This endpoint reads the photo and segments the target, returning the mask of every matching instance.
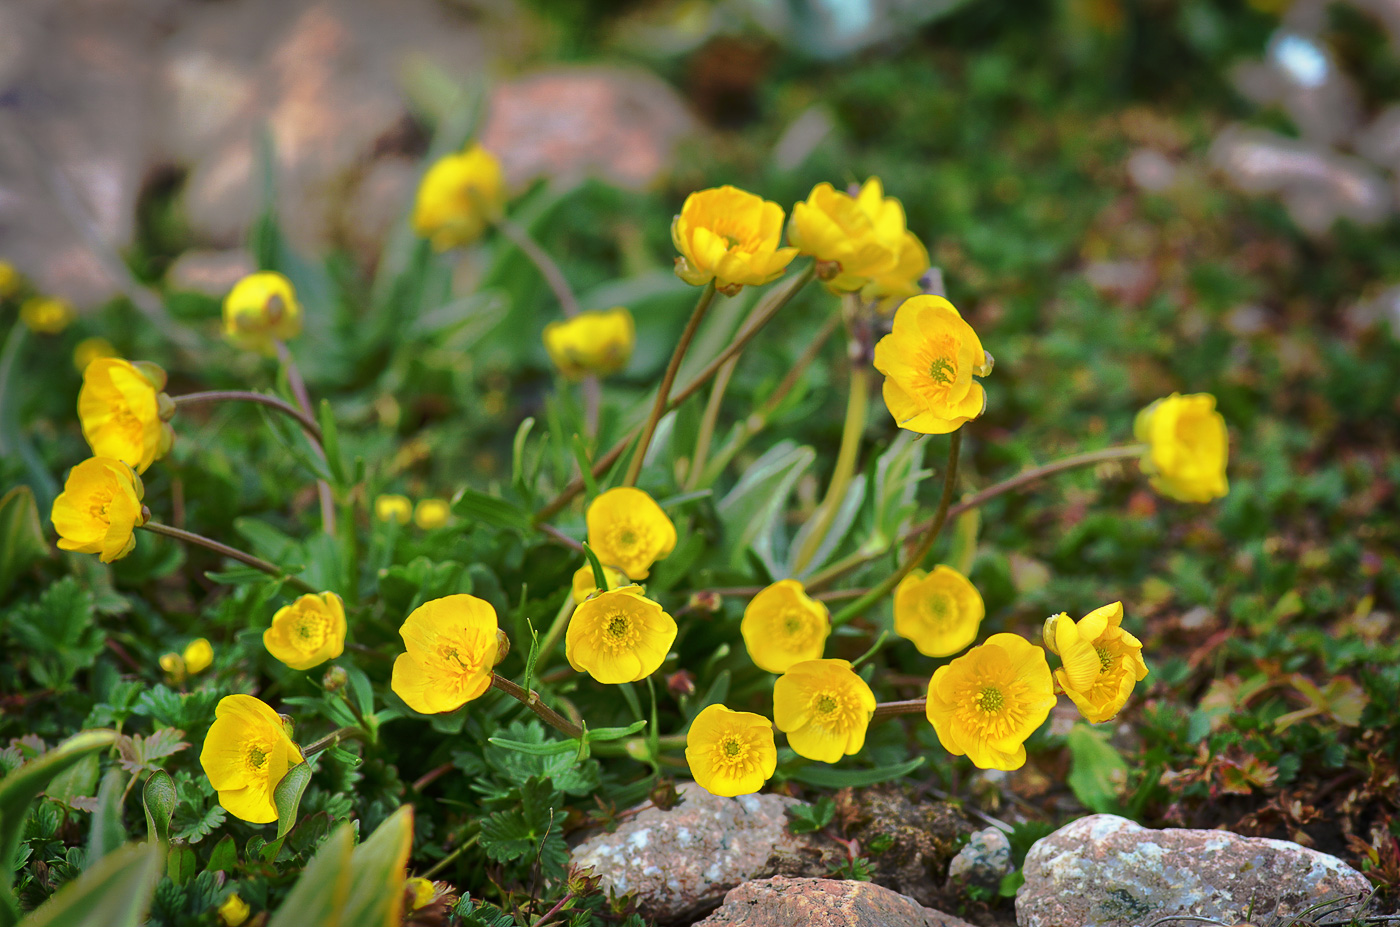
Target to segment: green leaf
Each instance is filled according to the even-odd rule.
[[[215,845],[205,870],[210,872],[221,871],[228,873],[236,872],[238,865],[238,855],[236,843],[231,835],[226,835]]]
[[[625,727],[619,727],[591,728],[586,731],[587,740],[591,742],[598,742],[618,740],[634,735],[643,728],[647,722],[643,720],[639,720]]]
[[[973,508],[963,513],[955,520],[953,534],[948,554],[945,563],[965,576],[971,572],[976,552],[981,519],[980,509]]]
[[[97,754],[89,754],[65,771],[54,778],[44,791],[49,798],[62,802],[71,806],[75,798],[90,797],[95,794],[100,773],[100,766]]]
[[[751,465],[730,492],[718,503],[717,510],[724,529],[724,556],[731,567],[744,568],[747,551],[752,548],[772,575],[781,573],[774,553],[777,523],[794,485],[815,459],[815,451],[809,447],[800,447],[789,441],[781,441]]]
[[[799,804],[791,806],[788,810],[788,830],[794,834],[814,833],[826,827],[833,820],[835,813],[835,801],[828,796],[822,796],[813,804]]]
[[[276,838],[266,846],[263,852],[264,859],[270,862],[275,860],[285,841],[286,836],[296,824],[299,806],[311,779],[314,770],[308,762],[304,761],[290,768],[274,789],[273,798],[278,814]]]
[[[150,840],[169,843],[170,827],[178,801],[177,792],[171,776],[163,770],[156,770],[148,778],[143,789],[143,802]]]
[[[550,740],[543,743],[533,743],[496,737],[489,737],[488,742],[494,745],[510,750],[532,756],[548,756],[557,754],[574,753],[578,751],[580,744],[577,739],[555,740]]]
[[[322,399],[319,406],[317,419],[322,433],[322,447],[325,453],[330,474],[334,477],[334,484],[339,488],[347,487],[348,481],[334,416],[329,400]]]
[[[353,851],[351,862],[351,888],[339,923],[345,927],[392,927],[399,923],[407,863],[412,844],[413,830],[413,807],[405,804],[381,824],[366,841]]]
[[[271,918],[267,927],[309,927],[313,925],[336,925],[340,923],[340,914],[349,895],[352,876],[351,861],[354,845],[353,835],[349,824],[342,824],[331,833],[304,869],[296,883]]]
[[[489,815],[481,823],[481,844],[488,857],[498,862],[522,861],[531,866],[538,855],[547,871],[561,869],[569,854],[562,838],[563,813],[553,809],[554,791],[547,780],[532,777],[519,787],[520,800],[515,807]]]
[[[196,875],[197,861],[193,850],[187,846],[174,846],[168,852],[166,863],[167,876],[177,885],[184,885]]]
[[[36,560],[49,554],[49,548],[44,538],[33,491],[25,484],[13,488],[0,498],[0,590],[11,590],[13,581]]]
[[[529,513],[507,501],[468,487],[462,489],[453,500],[452,511],[456,514],[467,519],[496,527],[524,531],[530,529],[531,521]]]
[[[810,785],[823,788],[831,788],[862,787],[899,779],[921,766],[924,762],[924,757],[920,756],[905,762],[875,769],[854,769],[848,770],[838,769],[827,766],[806,766],[789,774],[789,778]]]
[[[367,718],[373,714],[373,691],[370,681],[365,673],[360,669],[352,665],[345,666],[350,693],[359,712]]]
[[[600,592],[610,591],[605,571],[597,556],[588,543],[584,542],[582,546],[593,573],[596,589]]]
[[[23,920],[22,927],[137,927],[142,924],[153,893],[160,877],[163,854],[161,846],[155,843],[126,844],[108,855],[73,881],[64,886],[51,898]],[[3,911],[0,907],[0,923],[5,923]]]
[[[106,855],[118,849],[125,843],[126,835],[122,822],[122,801],[125,783],[125,777],[119,769],[111,768],[104,777],[99,790],[97,805],[92,817],[85,868],[89,868]]]
[[[586,442],[580,434],[573,434],[571,445],[580,474],[583,479],[586,499],[593,499],[598,495],[599,487],[592,471],[592,462],[589,458]]]
[[[1071,768],[1066,780],[1078,800],[1094,812],[1106,813],[1118,811],[1118,795],[1127,780],[1127,765],[1119,753],[1108,742],[1106,732],[1101,732],[1084,723],[1076,723],[1067,736],[1067,745],[1071,754]]]

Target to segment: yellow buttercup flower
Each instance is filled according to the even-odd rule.
[[[376,519],[380,521],[394,521],[401,525],[407,524],[411,520],[413,509],[411,501],[406,496],[395,494],[382,494],[375,499],[374,510]]]
[[[655,672],[664,661],[677,634],[677,625],[658,603],[646,598],[638,585],[629,585],[596,594],[575,607],[566,632],[566,658],[575,671],[586,672],[602,684],[618,684],[642,680]]]
[[[0,300],[7,299],[19,291],[22,278],[18,271],[10,262],[0,261]]]
[[[681,256],[676,259],[676,274],[687,283],[700,286],[713,282],[720,292],[733,296],[745,285],[763,285],[780,276],[797,252],[796,247],[779,248],[785,212],[779,205],[732,186],[726,186],[690,193],[672,224],[672,240]]]
[[[430,530],[444,526],[448,522],[450,515],[450,505],[446,500],[435,498],[426,498],[418,502],[413,515],[415,524],[421,529]]]
[[[586,563],[574,573],[572,580],[572,601],[576,605],[581,603],[598,590],[595,581],[594,573],[590,564]],[[613,590],[629,584],[629,579],[623,572],[612,567],[604,565],[603,570],[609,590]]]
[[[623,306],[608,310],[583,312],[571,318],[551,322],[544,330],[543,341],[550,358],[564,376],[571,379],[580,379],[589,374],[606,376],[624,369],[632,354],[637,339],[632,314]]]
[[[78,396],[78,412],[83,432],[95,456],[115,458],[131,466],[139,473],[144,473],[154,461],[167,454],[174,440],[174,432],[169,420],[174,415],[175,407],[169,396],[162,392],[166,382],[166,373],[158,366],[149,362],[132,363],[118,358],[100,358],[88,364],[83,373],[83,385]]]
[[[84,553],[97,553],[103,563],[110,563],[129,554],[135,545],[134,529],[145,523],[149,516],[142,503],[145,489],[140,478],[127,464],[113,458],[93,457],[73,467],[65,483],[64,490],[54,501],[50,518],[59,536],[59,549]]]
[[[185,648],[182,655],[186,671],[191,675],[197,675],[213,664],[213,651],[212,646],[206,638],[197,638],[189,643]]]
[[[1140,464],[1154,488],[1168,497],[1181,501],[1202,503],[1223,497],[1228,493],[1226,466],[1228,458],[1228,435],[1225,421],[1215,407],[1216,399],[1212,394],[1173,395],[1153,403],[1139,413],[1134,424],[1135,437],[1150,446]]]
[[[219,803],[229,813],[249,823],[268,823],[278,820],[273,792],[288,770],[303,761],[302,753],[288,735],[282,718],[267,704],[249,695],[236,694],[222,698],[216,708],[216,719],[207,733],[200,757],[200,763],[212,786],[217,790]]]
[[[799,756],[823,762],[835,763],[844,755],[853,755],[863,747],[867,729],[877,703],[869,686],[853,669],[848,661],[836,659],[821,659],[796,663],[776,681],[774,688],[774,720],[777,727],[787,735],[788,743]]]
[[[417,877],[407,880],[406,891],[409,901],[408,907],[410,911],[416,911],[428,905],[437,895],[437,889],[431,880],[421,877]]]
[[[784,579],[769,586],[753,597],[746,608],[741,623],[741,632],[750,657],[757,666],[771,673],[786,673],[794,664],[821,658],[826,639],[831,630],[829,611],[824,604],[808,596],[800,582],[793,579]]]
[[[22,323],[32,331],[39,334],[58,334],[65,330],[73,320],[73,310],[69,303],[57,297],[40,297],[36,296],[25,301],[21,306],[20,317]]]
[[[921,294],[923,275],[930,269],[930,261],[927,249],[918,237],[911,232],[906,231],[899,245],[896,264],[891,270],[874,276],[868,284],[862,288],[861,294],[865,299],[875,301],[877,311],[887,315],[895,310],[905,300]]]
[[[728,797],[758,792],[775,771],[777,756],[772,724],[768,719],[758,714],[731,710],[721,704],[707,706],[697,715],[687,733],[685,756],[695,783],[716,796]]]
[[[412,710],[427,714],[449,712],[480,696],[489,688],[499,646],[496,611],[488,602],[475,596],[456,594],[426,602],[411,613],[400,628],[407,652],[398,656],[392,669],[391,688]]]
[[[73,358],[74,367],[81,373],[86,371],[89,364],[100,358],[112,358],[117,356],[117,351],[111,343],[102,337],[94,336],[82,340],[74,347]]]
[[[920,652],[929,657],[943,657],[956,654],[973,643],[985,613],[985,605],[979,592],[965,576],[950,567],[939,565],[930,574],[915,568],[897,586],[894,596],[894,627],[896,634],[914,643]]]
[[[301,332],[301,309],[290,281],[278,272],[258,272],[242,278],[228,293],[223,304],[224,335],[233,345],[271,355],[274,340],[287,341]]]
[[[588,543],[601,562],[620,569],[633,579],[646,579],[654,562],[669,556],[677,543],[676,527],[658,504],[646,492],[630,487],[618,487],[602,493],[591,502],[586,512]]]
[[[1047,620],[1044,630],[1044,641],[1048,649],[1059,655],[1063,666],[1054,673],[1055,680],[1089,722],[1100,723],[1112,719],[1125,704],[1136,683],[1148,676],[1148,669],[1141,656],[1142,643],[1122,628],[1123,608],[1120,601],[1093,610],[1077,623],[1062,613]]]
[[[251,912],[250,906],[235,892],[227,897],[217,908],[217,912],[221,920],[226,927],[240,927],[248,918]]]
[[[975,333],[948,300],[935,296],[917,296],[904,302],[896,312],[891,333],[877,342],[873,365],[886,377],[882,395],[898,427],[925,434],[943,434],[957,430],[961,425],[981,415],[985,408],[985,391],[972,377],[988,375],[992,362]]]
[[[788,226],[788,240],[803,254],[811,255],[817,262],[817,275],[835,292],[853,292],[869,284],[876,278],[895,271],[906,228],[903,207],[897,199],[884,197],[880,179],[871,177],[855,197],[824,182],[814,187],[806,201],[795,205]]]
[[[441,251],[470,244],[481,237],[488,225],[502,215],[506,198],[503,173],[499,161],[479,145],[474,145],[466,151],[445,156],[433,164],[424,176],[418,190],[412,221],[415,233],[430,240],[434,250]]]
[[[274,615],[271,625],[263,634],[264,645],[272,656],[293,670],[306,670],[338,657],[343,653],[347,628],[342,599],[332,591],[319,594],[306,594],[278,610]]]
[[[934,672],[928,689],[926,714],[944,748],[952,755],[966,755],[981,769],[1018,770],[1026,761],[1024,742],[1045,721],[1056,701],[1051,674],[1043,651],[1016,634],[1000,633]]]

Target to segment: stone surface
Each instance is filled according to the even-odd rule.
[[[255,271],[257,267],[252,255],[244,249],[236,248],[223,251],[189,250],[181,254],[167,271],[167,282],[172,289],[199,293],[221,299],[242,277]]]
[[[614,832],[593,835],[574,848],[572,862],[578,867],[591,867],[602,879],[602,889],[622,894],[635,891],[638,909],[644,916],[666,923],[700,915],[718,905],[728,890],[746,881],[802,866],[805,859],[821,866],[822,851],[812,836],[788,833],[786,809],[800,803],[794,798],[768,794],[723,798],[712,795],[690,782],[677,788],[684,800],[666,812],[650,807],[627,819]]]
[[[779,876],[770,879],[745,883],[728,892],[721,907],[694,927],[858,927],[971,927],[965,921],[923,906],[900,894],[872,883],[814,878],[790,878]]]
[[[851,834],[864,846],[875,840],[890,843],[885,851],[872,859],[872,880],[929,907],[946,906],[950,900],[964,895],[961,889],[954,892],[944,891],[950,862],[957,854],[964,835],[970,835],[978,829],[958,808],[946,802],[934,801],[913,802],[899,787],[886,785],[866,790],[859,795],[858,824]]]
[[[968,842],[950,862],[947,881],[949,891],[956,891],[965,886],[975,886],[995,891],[1000,887],[1002,878],[1013,871],[1011,848],[1008,838],[999,828],[989,827],[972,835]]]
[[[1019,927],[1125,927],[1143,925],[1168,915],[1185,914],[1219,919],[1223,923],[1243,922],[1248,912],[1252,923],[1264,923],[1293,914],[1314,903],[1370,890],[1370,881],[1337,858],[1284,841],[1244,837],[1224,831],[1175,829],[1151,830],[1114,815],[1092,815],[1069,824],[1033,845],[1024,863],[1025,882],[1015,900]]]

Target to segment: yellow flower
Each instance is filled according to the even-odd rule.
[[[6,299],[18,292],[22,279],[16,268],[8,262],[0,260],[0,300]]]
[[[690,193],[672,224],[672,241],[681,255],[676,260],[676,274],[687,283],[700,286],[713,281],[720,292],[733,296],[745,285],[762,285],[779,277],[798,251],[795,247],[780,248],[784,213],[779,205],[734,187],[725,186]]]
[[[200,757],[201,764],[211,784],[217,791],[220,805],[232,815],[250,823],[269,823],[278,819],[273,797],[274,789],[290,768],[303,761],[302,754],[287,734],[282,718],[265,703],[249,695],[236,694],[222,698],[216,708],[216,718],[206,737]]]
[[[598,590],[592,568],[590,564],[586,563],[574,573],[572,580],[572,602],[577,606]],[[609,591],[629,584],[629,579],[623,572],[612,567],[604,566],[603,570]]]
[[[169,422],[175,411],[174,403],[162,391],[166,383],[166,373],[158,366],[149,362],[132,363],[118,358],[100,358],[91,362],[83,371],[83,385],[78,396],[78,411],[84,435],[96,456],[121,460],[143,474],[154,461],[168,453],[174,439],[174,431]]]
[[[1093,610],[1077,623],[1062,613],[1047,620],[1044,631],[1045,646],[1061,657],[1062,667],[1054,672],[1055,679],[1089,722],[1098,723],[1112,719],[1125,704],[1136,683],[1149,674],[1141,655],[1142,643],[1122,628],[1123,608],[1120,601]]]
[[[600,683],[617,684],[642,680],[655,672],[664,661],[677,634],[677,625],[658,603],[644,597],[640,586],[630,585],[600,593],[582,602],[575,608],[566,632],[566,657],[576,671],[586,672]]]
[[[824,182],[814,187],[807,200],[794,206],[788,228],[788,239],[801,253],[813,256],[818,263],[818,275],[833,291],[852,292],[895,270],[906,230],[903,207],[897,199],[884,197],[880,179],[871,177],[855,197]]]
[[[692,776],[697,784],[714,795],[729,797],[757,792],[776,770],[777,755],[771,721],[758,714],[731,710],[722,705],[715,704],[707,707],[697,715],[687,733],[685,754]]]
[[[450,507],[447,501],[437,498],[427,498],[419,501],[415,509],[413,518],[416,525],[421,529],[430,530],[444,526],[448,522],[450,515]]]
[[[602,493],[591,502],[586,513],[588,543],[602,563],[620,569],[633,579],[646,579],[654,562],[669,555],[676,545],[677,537],[675,526],[658,504],[644,491],[629,487],[618,487]]]
[[[931,268],[928,251],[918,237],[911,232],[906,231],[899,246],[896,264],[892,270],[874,276],[861,292],[864,299],[876,301],[877,311],[887,315],[895,310],[904,300],[922,294],[922,277]]]
[[[981,769],[1018,770],[1026,761],[1024,741],[1045,721],[1056,701],[1051,674],[1043,651],[1016,634],[1000,633],[934,672],[929,685],[926,714],[944,748],[952,755],[966,755]]]
[[[443,251],[472,243],[482,235],[488,225],[502,215],[505,202],[504,177],[499,161],[479,145],[474,145],[466,151],[445,156],[432,165],[421,181],[412,218],[413,227],[418,235],[429,239],[435,251]]]
[[[985,613],[985,605],[978,591],[966,577],[950,567],[939,565],[930,574],[917,569],[910,572],[897,586],[894,596],[894,629],[898,635],[913,642],[920,652],[929,657],[943,657],[956,654],[973,643]]]
[[[237,347],[272,354],[274,340],[287,341],[301,331],[301,309],[290,281],[278,272],[257,272],[243,278],[228,292],[223,305],[224,336]]]
[[[197,638],[189,643],[184,649],[182,657],[185,669],[190,675],[196,675],[208,668],[213,663],[213,651],[212,646],[206,638]]]
[[[1228,436],[1225,421],[1215,407],[1215,396],[1206,393],[1189,395],[1174,394],[1156,401],[1140,412],[1135,420],[1134,433],[1138,440],[1149,444],[1149,449],[1142,459],[1141,466],[1155,488],[1166,496],[1180,501],[1204,503],[1225,496],[1228,491],[1226,468],[1228,457]]]
[[[428,905],[437,895],[437,889],[431,880],[421,877],[408,879],[406,887],[409,900],[409,911],[416,911]]]
[[[407,524],[412,516],[413,507],[411,502],[406,496],[395,494],[382,494],[376,498],[374,509],[376,519],[380,521],[394,521],[401,525]]]
[[[111,358],[117,356],[117,351],[111,343],[102,337],[89,337],[81,341],[75,346],[73,354],[73,362],[75,367],[80,373],[85,372],[89,364],[100,358]]]
[[[392,669],[391,688],[412,710],[426,714],[449,712],[480,696],[489,688],[498,651],[497,616],[493,607],[482,599],[470,595],[456,594],[426,602],[411,613],[400,628],[407,652],[398,656]]]
[[[181,654],[169,652],[159,657],[159,664],[164,672],[177,682],[182,681],[187,675],[184,659]]]
[[[753,597],[746,608],[741,623],[741,632],[751,659],[757,666],[771,673],[785,673],[796,663],[820,659],[830,630],[829,611],[824,604],[809,597],[798,580],[785,579],[769,586]]]
[[[227,897],[217,908],[217,913],[226,927],[240,927],[248,918],[251,912],[250,906],[235,892]]]
[[[863,747],[868,726],[876,706],[876,700],[870,688],[846,660],[821,659],[796,663],[776,681],[774,688],[774,720],[777,727],[787,735],[788,743],[797,754],[809,759],[835,764],[843,755],[854,755]]]
[[[606,376],[625,368],[637,340],[632,314],[623,306],[608,310],[584,312],[568,319],[551,322],[544,330],[543,341],[550,358],[564,376],[571,379],[580,379],[589,374]]]
[[[896,312],[892,333],[883,337],[875,347],[874,365],[885,377],[883,393],[886,404],[898,427],[925,434],[943,434],[957,430],[964,423],[981,415],[986,405],[984,388],[972,378],[989,374],[992,362],[975,333],[948,300],[935,296],[917,296],[904,302]]]
[[[144,488],[141,479],[127,464],[113,458],[93,457],[73,467],[62,492],[53,503],[51,519],[59,535],[58,548],[81,553],[97,553],[103,563],[110,563],[129,554],[135,545],[134,529],[145,523],[149,516],[142,503]]]
[[[65,330],[73,320],[73,312],[69,303],[56,297],[32,297],[24,302],[20,311],[21,320],[31,331],[41,334],[58,334]]]
[[[342,601],[333,591],[319,594],[306,594],[278,610],[274,615],[271,625],[263,634],[264,645],[272,656],[293,670],[307,670],[343,654],[347,627]]]

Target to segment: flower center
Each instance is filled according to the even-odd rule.
[[[630,627],[630,623],[625,616],[615,615],[609,619],[606,628],[606,633],[614,638],[622,638],[626,636]]]
[[[1000,711],[1005,703],[1005,696],[999,687],[988,685],[982,688],[977,697],[976,701],[979,708],[984,712],[990,714]]]
[[[1100,644],[1095,646],[1095,651],[1098,657],[1100,664],[1100,674],[1108,672],[1113,667],[1113,657],[1106,645]]]
[[[725,734],[716,745],[712,755],[713,763],[720,775],[730,777],[740,777],[750,772],[758,760],[750,744],[737,733],[731,732]]]
[[[938,357],[933,360],[929,369],[929,377],[937,383],[946,385],[952,383],[954,376],[954,366],[946,357]]]
[[[737,756],[743,751],[743,746],[735,740],[731,739],[725,741],[722,748],[726,756],[731,757]]]
[[[109,521],[108,511],[115,492],[112,488],[105,487],[90,494],[90,503],[89,514],[96,520]]]
[[[624,530],[620,535],[620,543],[625,546],[630,546],[636,543],[637,538],[636,533],[630,530]]]
[[[787,608],[779,613],[775,622],[787,639],[786,646],[792,649],[800,649],[806,647],[811,641],[813,633],[809,617],[806,613],[796,608]]]
[[[830,714],[836,709],[838,704],[836,700],[828,695],[824,694],[818,697],[817,702],[817,711],[822,714]]]
[[[328,623],[326,617],[318,610],[306,609],[297,614],[292,630],[292,637],[308,650],[319,649],[326,639],[328,631]]]
[[[937,593],[925,599],[925,616],[928,623],[935,628],[941,629],[950,623],[951,603],[949,597]]]
[[[641,638],[641,630],[631,616],[624,611],[618,610],[601,617],[597,626],[596,639],[600,648],[614,654],[633,651]]]

